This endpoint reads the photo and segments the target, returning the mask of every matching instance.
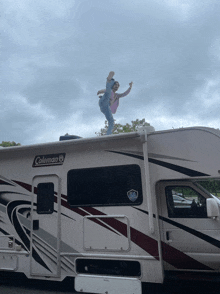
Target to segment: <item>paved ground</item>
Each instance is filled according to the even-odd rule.
[[[22,276],[2,276],[0,273],[0,294],[70,294],[79,293],[74,291],[74,281],[71,279],[60,282],[43,281],[35,280],[28,280]],[[157,285],[145,284],[143,287],[143,294],[199,294],[220,294],[220,284],[205,283],[201,284],[201,283],[177,282],[173,282],[162,285]],[[117,293],[120,294],[127,294],[125,293]]]

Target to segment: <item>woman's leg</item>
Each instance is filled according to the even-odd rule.
[[[110,107],[110,101],[111,91],[115,81],[112,77],[114,76],[114,72],[110,72],[106,83],[106,91],[104,95],[100,98],[99,103],[100,109],[101,111],[105,116],[108,122],[109,126],[107,131],[107,135],[109,135],[111,134],[114,127],[114,121]]]
[[[108,129],[106,135],[111,135],[114,127],[114,121],[112,113],[110,108],[108,105],[108,108],[107,108],[105,113],[104,113],[106,117],[106,118],[108,121]]]
[[[111,71],[108,76],[107,78],[106,85],[106,92],[104,92],[108,95],[107,96],[109,95],[109,101],[110,99],[111,91],[115,82],[114,78],[113,80],[114,73],[115,72]]]
[[[105,116],[108,122],[108,129],[106,134],[109,135],[111,134],[114,127],[114,121],[112,113],[108,102],[107,104],[105,100],[104,103],[100,103],[101,101],[99,101],[100,111],[101,109],[101,111]],[[101,100],[103,98],[99,99]]]

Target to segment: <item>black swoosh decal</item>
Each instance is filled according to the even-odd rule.
[[[159,220],[160,219],[187,232],[205,241],[218,248],[220,248],[220,241],[209,236],[205,234],[188,227],[177,222],[169,219],[162,216],[159,216]],[[134,207],[136,209],[146,214],[150,214],[148,212],[138,208]],[[156,216],[154,215],[153,215],[154,217]]]
[[[15,238],[15,242],[17,245],[21,245],[21,246],[25,251],[26,249],[23,244],[16,239]],[[0,227],[0,232],[1,232],[6,236],[11,235],[5,231],[1,228]]]
[[[10,220],[19,236],[26,247],[27,249],[25,250],[30,250],[30,241],[25,232],[21,226],[18,220],[17,215],[16,208],[20,205],[28,204],[29,205],[32,203],[28,201],[12,201],[14,202],[10,202],[7,208],[8,215]],[[39,255],[33,247],[32,254],[33,258],[40,264],[49,271],[51,272],[51,271]]]
[[[175,171],[186,175],[191,177],[206,176],[210,176],[210,175],[203,173],[187,168],[177,165],[176,165],[151,158],[148,158],[148,161],[151,163],[159,165],[164,167]],[[144,160],[144,156],[128,153],[117,151],[108,150],[108,152],[116,153],[124,155],[139,159]]]
[[[15,192],[6,190],[1,190],[0,195],[0,203],[4,205],[4,206],[8,206],[6,205],[10,202],[8,200],[4,198],[4,194],[10,194],[21,195],[25,195],[27,194],[19,193]]]
[[[203,173],[187,168],[176,165],[169,163],[154,159],[150,158],[147,160],[150,162],[164,167],[175,171],[186,175],[191,177],[206,176],[210,176],[207,174]]]
[[[161,216],[159,216],[159,220],[160,219],[177,227],[199,238],[205,241],[218,248],[220,248],[220,241],[209,236],[205,234],[188,227],[179,223],[166,218]]]
[[[144,156],[140,155],[134,154],[124,152],[109,150],[105,150],[112,153],[114,153],[121,154],[127,156],[128,156],[139,159],[144,160]]]
[[[0,227],[0,232],[1,232],[5,235],[11,235],[5,231],[1,228]]]
[[[0,180],[0,185],[7,185],[14,186],[10,183],[6,182],[1,179]]]

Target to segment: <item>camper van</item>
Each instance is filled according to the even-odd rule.
[[[79,138],[51,143],[4,148],[0,149],[0,271],[10,271],[16,273],[23,273],[30,279],[43,279],[61,281],[68,277],[75,277],[75,290],[82,293],[141,294],[141,283],[163,283],[166,278],[203,279],[216,280],[220,279],[220,130],[203,127],[182,128],[156,132],[152,127],[143,127],[136,132],[90,138]]]

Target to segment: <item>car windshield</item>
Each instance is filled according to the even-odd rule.
[[[210,180],[206,180],[196,181],[197,186],[201,186],[199,187],[201,188],[210,194],[215,196],[216,197],[220,200],[220,179],[208,179]]]

